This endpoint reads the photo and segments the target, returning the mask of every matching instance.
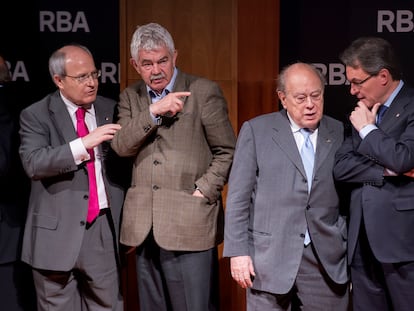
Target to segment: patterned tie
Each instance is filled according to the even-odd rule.
[[[387,110],[388,108],[387,106],[383,105],[381,105],[378,110],[377,115],[377,120],[376,124],[379,125],[382,120],[383,116]]]
[[[308,186],[308,192],[310,192],[313,174],[314,160],[314,150],[312,142],[310,138],[311,133],[308,129],[304,128],[303,127],[300,131],[304,138],[304,142],[301,149],[301,154],[302,160],[305,170],[307,176]],[[304,242],[305,245],[307,245],[311,242],[310,236],[308,230],[306,230]]]
[[[99,203],[98,198],[96,178],[95,167],[94,160],[95,162],[95,157],[93,149],[89,149],[88,152],[90,156],[90,160],[86,164],[88,172],[89,184],[89,194],[88,209],[87,222],[92,223],[94,219],[98,216],[99,212]],[[76,111],[77,127],[77,133],[80,138],[88,134],[89,132],[85,122],[85,115],[86,111],[84,108],[80,108]]]

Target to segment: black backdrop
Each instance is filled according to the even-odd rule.
[[[347,117],[355,104],[355,100],[349,93],[349,86],[346,81],[343,65],[339,62],[339,54],[349,45],[351,41],[361,36],[373,35],[382,37],[390,41],[395,47],[403,65],[404,81],[414,85],[414,0],[354,0],[344,1],[320,0],[299,0],[289,1],[281,0],[280,67],[299,60],[314,63],[326,72],[327,82],[325,97],[325,113],[343,121],[348,121]]]
[[[23,1],[14,0],[5,0],[0,7],[0,52],[7,60],[12,76],[12,85],[16,90],[14,108],[18,111],[56,89],[48,72],[48,59],[53,51],[65,44],[75,42],[83,44],[89,48],[93,54],[97,68],[102,70],[102,75],[100,79],[99,94],[107,96],[117,100],[119,93],[119,5],[118,0],[30,0]]]
[[[89,47],[94,55],[97,67],[103,71],[99,93],[117,100],[119,93],[119,0],[35,0],[29,1],[7,0],[2,3],[0,14],[0,51],[9,63],[13,78],[13,83],[19,97],[16,101],[15,108],[19,109],[41,98],[55,89],[48,72],[48,58],[54,50],[64,44],[76,41]],[[281,0],[280,23],[280,67],[299,60],[317,64],[326,74],[328,83],[326,88],[325,103],[325,113],[341,120],[347,120],[347,114],[351,111],[355,101],[349,94],[349,87],[346,83],[343,65],[339,63],[338,55],[356,37],[368,35],[382,36],[392,42],[400,55],[403,65],[406,83],[414,84],[414,0],[352,0],[339,2],[330,0]]]

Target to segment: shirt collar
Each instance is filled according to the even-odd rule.
[[[397,95],[401,89],[403,87],[404,83],[401,79],[399,83],[399,84],[396,89],[392,92],[391,96],[385,101],[384,106],[388,107],[389,108],[392,102]]]
[[[162,98],[172,91],[175,83],[178,71],[176,67],[175,66],[172,78],[168,85],[165,87],[161,94],[158,94],[154,91],[147,85],[146,86],[147,91],[152,99],[154,99],[158,100]]]
[[[68,99],[61,93],[60,94],[60,95],[64,103],[70,114],[71,115],[75,115],[77,109],[82,107],[75,104]],[[95,116],[95,112],[93,104],[91,104],[90,108],[89,108],[85,110],[93,116]]]

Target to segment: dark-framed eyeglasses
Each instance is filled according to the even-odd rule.
[[[356,88],[360,89],[365,82],[366,82],[375,75],[371,75],[373,74],[370,75],[364,79],[360,81],[350,81],[351,87],[353,84]]]
[[[91,78],[95,80],[99,78],[101,75],[101,70],[96,70],[89,73],[80,75],[78,76],[65,75],[63,76],[71,78],[75,80],[80,84],[82,84],[89,80]]]

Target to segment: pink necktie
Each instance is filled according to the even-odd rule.
[[[95,167],[94,163],[95,159],[93,148],[87,151],[90,155],[90,160],[86,163],[88,172],[89,182],[89,194],[88,209],[87,222],[92,223],[94,219],[98,216],[99,212],[99,203],[98,199],[96,178]],[[84,108],[80,108],[76,111],[77,127],[77,133],[80,138],[88,134],[89,132],[85,122],[85,115],[86,111]]]

